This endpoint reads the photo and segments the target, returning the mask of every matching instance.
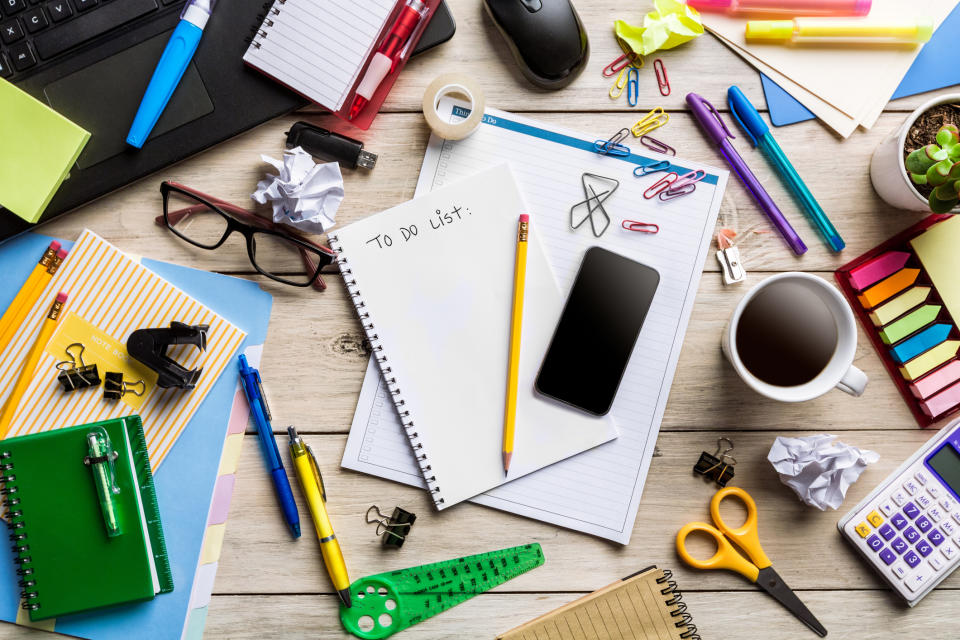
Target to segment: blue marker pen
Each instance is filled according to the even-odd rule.
[[[139,149],[143,146],[178,85],[195,52],[217,0],[188,0],[181,14],[179,23],[172,34],[152,76],[126,139],[127,144]]]

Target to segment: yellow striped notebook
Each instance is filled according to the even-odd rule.
[[[246,333],[90,231],[85,230],[18,330],[12,341],[0,356],[0,403],[6,402],[45,314],[57,292],[64,291],[69,296],[56,330],[39,361],[35,375],[21,402],[6,438],[136,414],[142,417],[152,468],[156,470],[204,398],[231,361]],[[204,368],[194,390],[157,388],[155,373],[127,355],[125,346],[128,335],[138,328],[167,327],[171,321],[209,325],[206,351],[187,345],[171,349],[168,355],[188,369]],[[84,363],[97,365],[101,380],[107,371],[120,371],[127,382],[144,381],[143,396],[127,393],[119,400],[104,400],[102,385],[66,392],[57,380],[57,363],[70,360],[79,353],[75,346],[68,355],[65,348],[74,343],[82,343]]]

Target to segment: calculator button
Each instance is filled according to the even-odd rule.
[[[887,565],[891,565],[892,563],[896,561],[896,555],[889,549],[885,549],[880,550],[879,555],[880,559]]]
[[[952,518],[959,524],[960,524],[960,510],[956,510],[951,513]]]
[[[891,548],[898,554],[902,555],[905,551],[909,549],[909,546],[902,538],[898,537],[891,542]]]
[[[898,490],[890,496],[893,501],[899,506],[903,506],[908,498],[907,494],[903,490]]]
[[[940,506],[947,512],[951,512],[957,504],[949,497],[946,496],[939,500]]]
[[[938,529],[934,528],[927,536],[927,539],[935,546],[939,546],[946,540],[942,533]]]
[[[915,592],[919,590],[927,583],[928,583],[935,574],[932,568],[925,565],[918,569],[906,579],[906,583],[911,592]]]
[[[895,531],[889,524],[885,524],[878,529],[878,533],[883,537],[883,539],[888,541],[896,535]]]
[[[922,485],[926,485],[928,479],[926,475],[923,471],[918,471],[914,476],[917,482]]]
[[[919,540],[916,545],[916,550],[921,556],[926,557],[933,551],[933,547],[925,540]]]
[[[903,513],[911,519],[911,520],[917,517],[920,513],[920,509],[912,502],[908,502],[903,508]]]
[[[901,561],[892,566],[891,569],[892,573],[898,578],[903,579],[907,574],[907,568]]]
[[[865,541],[871,549],[876,552],[883,548],[883,542],[881,538],[876,535],[872,535]]]
[[[875,510],[867,515],[867,519],[874,527],[878,527],[883,524],[884,520],[878,511]]]
[[[936,571],[940,571],[945,565],[941,557],[937,555],[933,555],[928,558],[928,562],[931,567]]]
[[[906,555],[903,556],[904,561],[912,568],[917,566],[921,560],[919,556],[913,551],[909,551]]]
[[[945,520],[940,524],[941,528],[947,535],[952,536],[956,534],[958,530],[957,526],[950,520]]]
[[[948,542],[941,546],[940,550],[943,555],[948,561],[953,559],[957,554],[957,547],[953,543],[948,541]]]
[[[940,522],[944,515],[940,508],[935,506],[927,510],[927,515],[931,521],[935,523]]]
[[[911,544],[915,543],[920,538],[920,534],[912,527],[908,527],[902,532],[907,541]]]
[[[926,495],[924,494],[918,494],[915,499],[917,503],[921,509],[926,509],[934,504],[934,500]]]
[[[916,494],[919,490],[918,484],[911,480],[904,483],[903,488],[906,492],[912,496]]]
[[[892,516],[891,519],[892,524],[896,527],[897,530],[902,530],[909,522],[903,514],[899,514],[899,513]]]
[[[922,534],[931,529],[933,525],[925,516],[920,516],[914,523]]]
[[[855,526],[856,531],[860,536],[862,538],[866,538],[871,533],[871,529],[866,522],[862,522]]]
[[[927,487],[927,493],[935,499],[939,498],[942,492],[939,486],[936,485],[936,483],[933,483]]]
[[[888,500],[880,504],[880,510],[888,517],[892,516],[896,510],[896,506],[892,502]]]

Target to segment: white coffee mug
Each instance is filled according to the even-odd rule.
[[[742,379],[753,389],[766,397],[784,402],[800,402],[815,398],[836,387],[853,396],[861,396],[868,381],[867,375],[853,365],[857,342],[857,330],[854,316],[840,292],[820,278],[800,272],[789,272],[772,276],[760,282],[747,292],[737,306],[723,332],[722,347],[724,354]],[[804,384],[793,386],[779,386],[770,384],[756,377],[745,367],[737,351],[736,338],[739,321],[747,305],[765,288],[776,282],[785,280],[803,285],[818,296],[829,310],[836,323],[837,333],[837,343],[832,358],[817,376]]]

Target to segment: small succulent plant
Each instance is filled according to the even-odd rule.
[[[930,144],[912,151],[906,158],[906,168],[915,184],[933,187],[928,200],[930,208],[934,213],[947,213],[960,203],[960,132],[956,125],[948,124],[941,127],[936,134],[936,144]]]

